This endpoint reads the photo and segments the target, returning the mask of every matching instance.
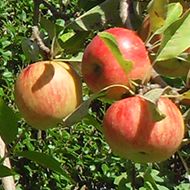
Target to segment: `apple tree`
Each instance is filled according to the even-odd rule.
[[[65,0],[59,1],[41,0],[11,1],[1,0],[0,5],[0,22],[1,26],[0,37],[0,162],[0,189],[8,190],[23,189],[41,190],[64,189],[116,189],[120,190],[131,189],[166,190],[189,189],[190,185],[189,160],[189,144],[190,140],[189,127],[190,113],[189,109],[190,103],[190,29],[190,2],[185,0],[96,0]],[[137,148],[140,153],[139,157],[135,155]]]

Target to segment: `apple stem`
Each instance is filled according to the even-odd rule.
[[[162,88],[163,86],[163,88],[168,86],[168,85],[161,77],[155,70],[156,69],[152,69],[151,76],[152,83],[153,82],[159,84]]]

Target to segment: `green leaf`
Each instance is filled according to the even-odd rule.
[[[189,31],[190,25],[190,10],[189,10],[179,19],[175,22],[170,25],[165,31],[164,34],[160,47],[158,51],[157,56],[155,61],[160,61],[174,58],[181,54],[184,51],[189,47],[190,47],[190,37],[189,39],[190,33],[190,29]]]
[[[0,99],[0,134],[4,142],[7,144],[11,143],[15,138],[18,132],[18,128],[17,119],[14,113],[6,104],[3,100],[4,99]]]
[[[42,26],[48,33],[48,35],[51,40],[56,36],[57,36],[60,31],[64,30],[64,27],[60,27],[62,26],[56,24],[49,20],[43,17],[42,16],[40,22]]]
[[[17,173],[13,170],[3,165],[0,165],[0,178],[8,176],[16,175]]]
[[[119,1],[117,0],[106,0],[106,1],[94,7],[82,15],[66,26],[67,28],[71,28],[75,30],[81,30],[81,31],[85,30],[85,31],[98,29],[98,30],[102,29],[108,24],[112,24],[115,26],[121,23],[121,19],[120,21],[118,6],[119,8]]]
[[[22,152],[17,152],[18,157],[19,156],[22,156],[27,158],[38,163],[39,164],[54,171],[55,172],[56,172],[64,176],[65,180],[69,181],[73,181],[67,173],[61,168],[61,164],[56,160],[52,157],[46,154],[38,152],[32,151],[24,151]]]
[[[60,45],[68,55],[70,53],[74,54],[72,53],[76,53],[78,52],[84,48],[84,42],[85,40],[88,36],[89,32],[83,31],[78,31],[74,33],[67,33],[60,36],[58,40],[59,40]]]
[[[65,118],[63,120],[62,125],[65,126],[70,126],[80,121],[88,114],[88,110],[90,105],[93,100],[99,97],[105,96],[106,95],[106,91],[110,88],[115,87],[121,87],[125,88],[130,91],[131,90],[127,87],[123,85],[111,85],[107,87],[106,87],[100,91],[92,95],[89,99],[84,102],[72,113]]]
[[[133,66],[133,62],[129,60],[126,60],[123,56],[118,46],[118,44],[116,38],[111,34],[107,32],[101,32],[98,34],[107,46],[114,56],[120,65],[126,73],[127,74],[132,70]]]
[[[29,38],[25,39],[23,39],[21,43],[22,50],[25,55],[27,58],[28,59],[34,62],[37,62],[39,59],[39,48],[36,42],[37,41],[33,41]]]
[[[165,118],[167,116],[164,114],[158,109],[157,104],[158,101],[163,94],[164,93],[167,91],[171,90],[171,89],[169,86],[163,89],[161,88],[156,88],[149,91],[142,96],[140,97],[143,97],[147,102],[149,106],[150,112],[151,110],[152,117],[154,122],[157,122]]]
[[[84,53],[83,52],[79,52],[76,56],[72,56],[71,58],[67,58],[55,59],[52,61],[63,61],[64,62],[65,61],[70,63],[75,62],[82,62],[82,58]]]
[[[148,101],[154,103],[152,104],[157,104],[157,103],[160,98],[164,93],[172,90],[173,89],[169,86],[168,86],[164,88],[155,88],[147,92],[142,96],[140,97],[142,97]]]
[[[179,2],[177,3],[170,3],[168,6],[168,8],[167,17],[165,21],[165,25],[161,28],[156,31],[155,34],[160,34],[164,32],[168,26],[169,26],[179,18],[183,12],[183,8],[182,6]]]
[[[147,8],[148,13],[150,16],[150,32],[154,32],[158,29],[164,26],[166,18],[167,12],[167,10],[168,0],[152,0],[149,4]]]
[[[151,170],[149,171],[147,171],[144,176],[145,183],[147,183],[147,182],[152,186],[154,190],[159,190],[159,189],[154,179],[151,174]]]
[[[101,127],[99,122],[94,118],[96,117],[91,116],[93,115],[87,114],[83,119],[84,123],[90,126],[90,125],[96,127],[96,129],[98,129],[101,133],[102,131],[102,127]]]

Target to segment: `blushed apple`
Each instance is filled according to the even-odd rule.
[[[107,111],[104,117],[103,122],[103,131],[105,139],[115,153],[124,158],[126,158],[136,162],[144,163],[153,162],[160,162],[165,160],[171,157],[178,149],[181,144],[184,134],[184,123],[181,112],[175,104],[170,100],[166,98],[160,98],[158,102],[158,109],[167,116],[158,122],[154,122],[151,114],[149,105],[146,100],[139,96],[131,97],[120,100],[111,105]]]
[[[142,80],[150,69],[151,67],[151,63],[149,58],[145,47],[143,42],[139,36],[133,31],[125,28],[115,27],[117,28],[112,28],[105,30],[107,32],[111,34],[116,38],[118,42],[118,46],[124,58],[133,62],[134,66],[128,75],[125,72],[117,61],[114,56],[103,41],[98,35],[89,43],[84,52],[84,55],[82,61],[82,72],[84,80],[92,91],[93,92],[97,92],[107,86],[117,84],[121,84],[131,88],[130,84],[129,79],[136,80]],[[107,98],[113,99],[117,100],[122,98],[127,92],[127,90],[121,87],[115,87],[107,90]]]
[[[77,73],[72,67],[67,64],[63,62],[46,61],[42,61],[30,65],[21,72],[16,81],[14,90],[15,102],[18,108],[20,113],[29,125],[37,129],[43,130],[54,127],[66,116],[74,111],[76,107],[80,105],[82,101],[82,84],[81,79]]]

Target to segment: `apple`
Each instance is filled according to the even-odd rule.
[[[147,51],[142,40],[134,31],[124,28],[118,27],[114,27],[116,28],[112,28],[105,30],[105,31],[111,34],[116,38],[118,42],[118,46],[124,58],[133,62],[134,66],[128,75],[125,72],[117,61],[114,56],[103,41],[98,35],[89,43],[84,52],[82,63],[82,72],[83,78],[92,92],[97,92],[107,86],[117,84],[121,84],[131,88],[130,83],[130,79],[135,80],[142,80],[145,76],[148,71],[150,71],[151,63],[147,53]],[[115,87],[111,88],[107,91],[107,98],[111,99],[118,100],[125,96],[125,95],[129,91],[121,87]]]
[[[82,100],[82,83],[81,79],[75,70],[69,65],[63,62],[49,61],[42,61],[30,65],[23,70],[19,75],[16,81],[14,90],[15,102],[18,108],[20,113],[29,125],[37,129],[44,130],[56,126],[65,117],[72,112],[81,104]]]
[[[166,98],[161,97],[158,102],[158,109],[167,117],[157,122],[153,121],[151,112],[149,108],[149,105],[145,99],[139,96],[134,96],[136,97],[131,97],[120,100],[111,105],[106,112],[103,121],[103,131],[105,139],[113,151],[118,155],[136,162],[144,163],[155,162],[160,162],[165,160],[172,156],[178,149],[181,144],[184,134],[184,123],[181,112],[175,104],[170,100]]]

